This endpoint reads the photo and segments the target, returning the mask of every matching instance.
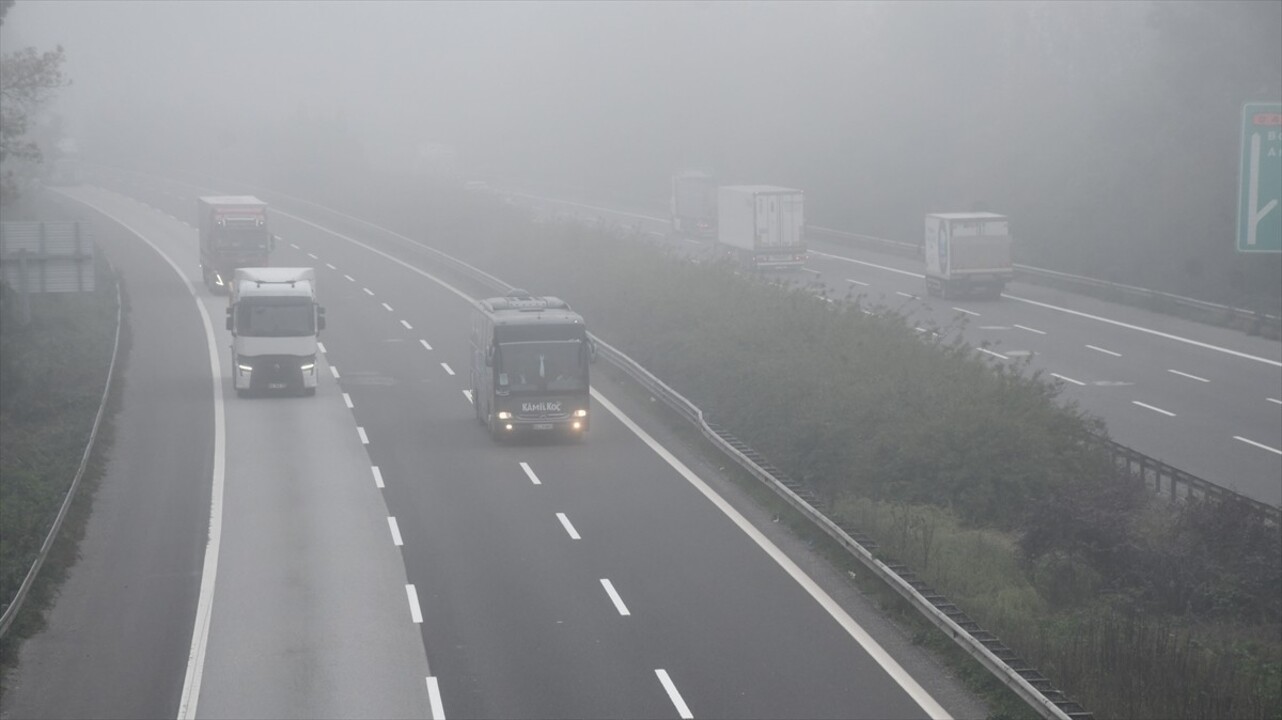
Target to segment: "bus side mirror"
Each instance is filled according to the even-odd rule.
[[[317,331],[324,330],[326,326],[325,307],[317,306]]]
[[[234,330],[233,308],[230,305],[226,310],[226,317],[225,321],[226,329],[230,331]]]

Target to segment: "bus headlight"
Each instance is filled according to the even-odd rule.
[[[587,416],[587,409],[578,409],[573,412],[573,417],[579,418],[583,418]],[[578,427],[577,423],[575,427]]]
[[[582,423],[578,421],[574,421],[572,424],[572,428],[575,430],[580,430],[582,426]]]
[[[510,420],[512,417],[512,413],[508,411],[500,411],[496,414],[499,420]],[[509,430],[511,426],[509,424],[508,428]]]

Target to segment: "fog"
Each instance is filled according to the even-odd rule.
[[[1245,303],[1242,286],[1276,299],[1277,258],[1243,258],[1233,253],[1241,103],[1282,97],[1282,2],[689,3],[199,2],[17,2],[0,31],[3,48],[64,46],[72,82],[52,109],[91,158],[137,166],[201,169],[223,178],[249,167],[329,173],[444,172],[661,208],[671,171],[698,165],[729,181],[791,185],[806,189],[809,215],[819,223],[916,242],[924,212],[984,207],[1011,215],[1026,262]]]

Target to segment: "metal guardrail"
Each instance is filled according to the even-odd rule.
[[[924,582],[907,566],[886,564],[875,557],[876,543],[853,527],[836,523],[821,511],[824,503],[800,483],[788,477],[745,444],[723,429],[708,422],[700,409],[628,356],[594,334],[589,333],[601,357],[622,370],[687,420],[698,427],[706,439],[766,485],[847,550],[998,679],[1023,699],[1044,718],[1059,720],[1089,720],[1094,715],[1058,691],[1048,679]],[[499,292],[510,291],[514,286],[466,262],[433,248],[427,248],[457,272]],[[396,232],[298,198],[290,198],[314,208],[358,222],[424,249],[422,244]],[[256,188],[265,194],[272,191]]]
[[[116,285],[117,313],[117,324],[111,360],[109,366],[104,390],[80,464],[58,513],[38,553],[13,600],[9,602],[0,618],[0,638],[5,635],[15,619],[55,541],[70,508],[91,457],[100,427],[105,414],[114,380],[119,348],[122,316],[122,308],[119,279]]]
[[[1135,301],[1144,301],[1150,305],[1155,301],[1167,302],[1202,314],[1213,319],[1232,319],[1257,331],[1265,327],[1282,333],[1282,317],[1224,305],[1131,285],[1117,283],[1021,264],[1014,264],[1015,273],[1020,279],[1047,284],[1060,284],[1076,291],[1086,289],[1101,290]],[[862,243],[906,257],[918,257],[921,251],[920,245],[817,226],[806,226],[809,232],[840,241]]]
[[[1251,498],[1179,469],[1106,438],[1099,438],[1111,456],[1115,466],[1139,478],[1159,496],[1167,495],[1172,502],[1196,498],[1207,498],[1234,503],[1259,514],[1276,525],[1282,525],[1282,508]]]

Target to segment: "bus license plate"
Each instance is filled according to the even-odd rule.
[[[533,425],[533,429],[537,431],[548,430],[553,430],[553,424],[549,423],[539,423]]]

